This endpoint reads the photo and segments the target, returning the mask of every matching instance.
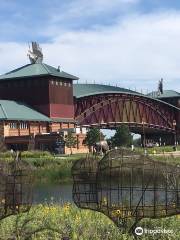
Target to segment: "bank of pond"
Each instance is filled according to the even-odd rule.
[[[51,153],[44,151],[45,152],[37,151],[26,151],[21,154],[22,159],[29,163],[31,167],[32,165],[33,171],[34,181],[37,183],[59,183],[72,183],[71,169],[74,162],[81,159],[85,159],[87,155],[87,154],[62,155],[52,155]],[[151,155],[152,158],[157,160],[160,161],[165,161],[168,163],[176,163],[174,164],[180,163],[180,156],[173,156],[171,153],[169,156],[163,155],[159,156],[155,155]],[[12,153],[8,152],[3,152],[5,153],[0,153],[0,159],[7,160],[11,160],[14,158],[13,157]],[[157,153],[160,152],[161,154],[164,149],[160,147],[159,146]],[[166,147],[165,149],[167,152],[171,150],[172,147]],[[154,151],[152,149],[148,149],[149,153],[151,153]],[[142,149],[136,149],[141,152],[144,150]],[[96,158],[101,159],[101,155]]]

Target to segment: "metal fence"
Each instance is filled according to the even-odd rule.
[[[10,215],[19,213],[20,212],[24,212],[29,210],[31,206],[32,202],[32,169],[28,163],[24,161],[22,161],[19,152],[14,159],[15,160],[8,162],[2,159],[0,162],[0,219],[2,219]]]
[[[128,224],[128,220],[133,220],[134,222],[129,229],[132,229],[136,225],[138,221],[145,217],[150,218],[160,218],[175,215],[180,213],[180,167],[177,165],[170,164],[152,159],[139,153],[124,149],[118,149],[116,150],[110,150],[99,162],[97,159],[89,158],[76,162],[72,168],[72,173],[74,181],[73,190],[73,197],[74,201],[78,207],[95,210],[103,213],[111,219],[120,227],[126,228]]]

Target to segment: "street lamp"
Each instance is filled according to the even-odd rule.
[[[173,120],[173,124],[174,134],[174,148],[176,152],[176,147],[177,143],[176,138],[176,120]]]
[[[142,119],[143,133],[143,142],[144,154],[146,154],[146,147],[145,149],[146,146],[146,142],[145,131],[144,124],[147,123],[143,120],[145,119]]]

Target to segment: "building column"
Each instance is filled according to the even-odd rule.
[[[77,141],[77,149],[79,149],[79,135],[78,134],[76,135]]]
[[[21,136],[20,129],[20,122],[17,122],[18,134],[18,136]]]
[[[40,122],[38,122],[38,129],[40,134],[41,132],[40,126],[41,128]]]
[[[31,125],[29,121],[28,123],[28,125],[29,137],[31,134],[31,128],[30,130]]]

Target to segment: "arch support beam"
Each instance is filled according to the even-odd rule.
[[[119,94],[102,94],[89,96],[76,99],[75,104],[75,118],[79,125],[88,126],[100,126],[106,128],[114,128],[122,124],[127,124],[134,132],[141,133],[142,131],[142,123],[149,132],[153,131],[170,132],[174,132],[173,124],[173,120],[176,120],[178,115],[178,110],[165,103],[144,96],[121,93]]]

